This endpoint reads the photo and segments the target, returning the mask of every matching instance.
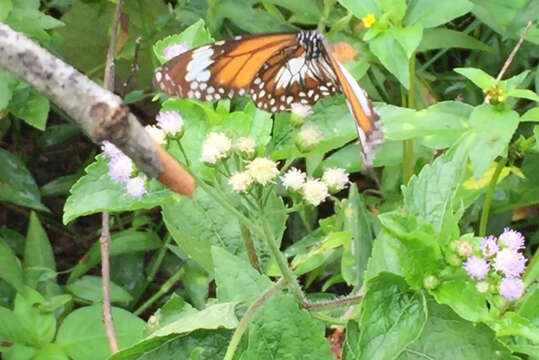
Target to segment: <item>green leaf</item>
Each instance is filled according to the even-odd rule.
[[[383,272],[389,272],[403,277],[405,273],[400,261],[400,253],[405,251],[404,245],[395,237],[391,235],[382,228],[374,241],[371,256],[368,262],[367,269],[365,273],[365,280],[368,280]]]
[[[103,323],[102,316],[102,306],[96,305],[77,309],[70,313],[63,321],[58,331],[56,342],[73,360],[85,360],[106,359],[110,354],[109,345]],[[113,306],[112,313],[115,333],[120,349],[126,348],[141,339],[145,325],[144,321],[127,311]]]
[[[400,24],[406,12],[407,6],[407,0],[375,0],[378,4],[382,11],[383,17],[387,17],[389,21],[395,24]]]
[[[234,329],[239,324],[235,314],[235,309],[237,302],[229,302],[227,303],[219,303],[209,306],[202,311],[190,312],[184,316],[160,328],[151,334],[151,337],[161,337],[176,334],[188,333],[198,329],[217,329],[223,327],[227,329]]]
[[[18,321],[23,329],[25,338],[24,343],[30,345],[37,347],[41,347],[53,340],[56,330],[56,318],[52,312],[46,312],[41,310],[39,305],[46,302],[44,298],[36,291],[27,286],[24,296],[20,293],[16,295],[14,303],[14,312]]]
[[[411,0],[408,5],[408,9],[404,20],[404,24],[411,25],[421,24],[425,28],[432,28],[446,23],[471,11],[473,7],[473,3],[467,0],[444,1],[440,2],[435,0]]]
[[[0,149],[0,167],[4,170],[0,172],[0,200],[10,202],[22,206],[44,211],[49,211],[41,202],[39,191],[34,179],[31,174],[27,169],[24,163],[16,156],[3,149]]]
[[[424,30],[422,39],[417,49],[418,52],[425,52],[431,50],[437,49],[460,48],[492,52],[492,47],[477,39],[462,32],[444,28],[430,28]]]
[[[223,208],[219,204],[199,187],[195,192],[192,199],[185,199],[162,206],[163,217],[167,228],[178,245],[195,261],[202,265],[206,271],[213,275],[214,267],[211,254],[211,245],[221,246],[235,254],[245,254],[239,223],[233,214]]]
[[[4,239],[0,237],[0,278],[4,279],[7,282],[12,286],[19,292],[24,292],[24,282],[23,273],[20,262],[11,249],[4,240]]]
[[[221,24],[225,19],[230,22],[236,27],[248,33],[265,33],[288,32],[297,30],[294,26],[281,19],[275,17],[266,11],[257,7],[253,7],[256,1],[240,2],[233,0],[223,0],[218,2],[215,8],[216,19],[216,23]]]
[[[423,27],[420,25],[411,26],[400,28],[395,27],[391,29],[391,32],[394,37],[406,52],[407,59],[410,59],[413,53],[414,53],[421,41],[423,33]]]
[[[204,308],[209,294],[209,290],[210,283],[213,279],[203,267],[196,262],[190,261],[184,265],[182,269],[185,269],[185,273],[182,278],[182,282],[191,303],[198,309]]]
[[[21,32],[30,37],[35,38],[40,41],[46,43],[50,41],[50,36],[46,30],[58,27],[63,25],[63,23],[53,17],[40,12],[38,8],[34,8],[22,6],[19,4],[15,3],[16,5],[5,20],[6,25],[7,24],[15,30]]]
[[[483,71],[484,70],[473,68],[455,68],[454,71],[462,75],[467,78],[483,90],[485,90],[493,86],[497,83],[496,79]]]
[[[345,340],[343,344],[342,353],[342,360],[356,360],[360,358],[360,346],[359,341],[360,335],[360,331],[358,322],[351,318],[346,325],[346,336]]]
[[[387,70],[393,74],[407,90],[409,87],[409,81],[410,79],[408,63],[408,58],[405,51],[391,32],[384,32],[375,38],[369,41],[369,47],[372,53],[377,57]]]
[[[11,84],[18,83],[15,77],[6,71],[0,68],[0,111],[7,107],[12,97],[13,93]]]
[[[519,121],[518,113],[513,110],[505,108],[498,110],[492,105],[483,104],[475,108],[470,115],[470,125],[472,128],[469,134],[472,144],[470,150],[470,158],[473,168],[474,177],[477,179],[481,178],[492,162],[498,156],[504,154],[509,143],[518,125]]]
[[[509,90],[506,94],[507,97],[511,97],[522,98],[534,101],[539,102],[539,95],[536,93],[528,89],[512,89],[514,90]]]
[[[472,111],[473,107],[467,104],[456,101],[444,101],[428,107],[422,110],[416,111],[391,105],[384,105],[378,107],[383,124],[385,136],[389,140],[399,140],[418,139],[422,140],[423,145],[433,149],[442,149],[448,147],[456,142],[459,137],[469,129],[467,122]]]
[[[69,360],[69,358],[60,346],[52,343],[49,343],[42,348],[37,351],[32,359],[35,360]]]
[[[169,60],[164,55],[165,48],[172,45],[183,44],[190,48],[194,48],[213,42],[213,38],[206,28],[205,25],[204,20],[201,19],[190,26],[179,34],[171,35],[163,39],[156,42],[153,47],[153,51],[161,64],[163,64]]]
[[[71,195],[67,199],[64,207],[63,222],[66,224],[78,217],[105,211],[111,212],[126,211],[132,211],[142,209],[149,209],[171,201],[179,196],[164,188],[155,178],[147,182],[147,186],[148,194],[137,200],[128,195],[123,184],[119,184],[113,181],[109,176],[107,162],[103,155],[99,155],[96,161],[91,164],[85,169],[86,175],[82,176],[73,186],[70,191]]]
[[[27,346],[20,343],[16,343],[8,348],[2,351],[2,358],[6,360],[33,360],[34,354],[36,353],[36,349],[33,347]]]
[[[291,264],[296,274],[299,275],[309,272],[323,265],[334,253],[336,248],[342,247],[346,243],[350,242],[351,238],[351,232],[334,232],[332,231],[324,237],[322,241],[314,246],[306,253],[297,255],[293,260]]]
[[[242,360],[291,359],[304,359],[308,358],[320,360],[335,360],[328,343],[324,336],[324,325],[318,321],[313,319],[308,311],[301,309],[297,302],[292,295],[278,294],[269,299],[256,313],[243,337],[242,346],[236,350]]]
[[[313,113],[309,118],[309,124],[316,126],[323,133],[323,138],[319,144],[312,150],[308,153],[301,153],[295,144],[297,130],[292,127],[289,114],[278,114],[275,118],[275,122],[273,132],[273,150],[269,157],[276,160],[294,157],[304,157],[316,154],[324,154],[332,150],[341,148],[342,146],[351,141],[357,139],[357,132],[354,126],[354,121],[346,105],[342,96],[324,98],[317,102],[313,108]]]
[[[50,126],[43,132],[39,138],[36,143],[37,147],[41,149],[56,146],[61,144],[65,142],[75,136],[82,134],[82,129],[78,126],[74,124],[62,124]]]
[[[371,13],[379,17],[381,12],[378,5],[376,0],[367,0],[363,1],[349,0],[337,0],[340,4],[354,15],[359,18],[364,17],[370,13]]]
[[[27,268],[34,267],[45,268],[56,271],[56,267],[53,250],[46,233],[39,220],[35,212],[31,212],[27,233],[24,260],[24,267]]]
[[[397,359],[399,360],[434,359],[449,359],[458,360],[481,359],[499,359],[516,360],[504,346],[497,341],[494,332],[484,324],[471,322],[464,320],[456,314],[447,306],[438,304],[429,297],[427,303],[429,315],[420,338],[405,349]]]
[[[344,244],[341,260],[341,273],[344,279],[348,284],[356,287],[361,285],[364,280],[364,271],[366,270],[368,260],[371,254],[374,237],[372,225],[372,216],[368,212],[360,195],[356,184],[353,184],[350,189],[348,200],[342,204],[344,211],[344,229],[352,234],[352,238]]]
[[[111,257],[133,252],[153,250],[161,247],[162,243],[158,236],[153,232],[136,231],[131,229],[111,234],[111,239],[109,252]],[[73,268],[68,279],[69,284],[91,269],[101,261],[101,253],[99,240],[97,240],[81,259],[77,265]]]
[[[423,280],[426,276],[438,274],[442,266],[442,257],[437,235],[432,225],[421,218],[408,213],[408,214],[396,211],[380,214],[379,219],[383,228],[400,241],[401,246],[398,253],[398,260],[407,281],[413,288],[421,288],[423,285]]]
[[[496,0],[473,0],[474,5],[473,12],[474,16],[497,32],[505,37],[509,37],[513,39],[518,39],[521,35],[528,21],[533,21],[537,19],[537,6],[535,1],[523,0],[514,1]],[[532,26],[525,40],[532,42],[537,45],[539,44],[539,35],[536,27]]]
[[[423,293],[411,290],[401,277],[387,273],[383,273],[368,281],[366,294],[362,304],[362,316],[360,322],[359,348],[355,349],[354,353],[360,353],[358,360],[369,359],[393,359],[401,353],[406,347],[420,336],[427,319],[427,312],[426,301]]]
[[[402,188],[404,202],[408,211],[413,214],[421,217],[434,226],[435,230],[439,232],[442,230],[447,211],[451,208],[452,201],[459,186],[462,181],[467,162],[468,152],[470,145],[470,141],[460,141],[454,145],[451,149],[436,159],[433,164],[424,166],[419,174],[412,177],[407,186]]]
[[[5,341],[16,343],[24,343],[28,341],[27,335],[23,326],[16,314],[11,310],[0,306],[0,337]]]
[[[66,288],[69,292],[78,298],[95,303],[102,302],[103,298],[103,290],[101,277],[87,275],[67,285]],[[126,303],[133,299],[129,293],[121,287],[112,282],[110,284],[110,299],[111,303],[123,302]]]
[[[22,257],[24,254],[24,250],[26,239],[26,237],[20,233],[4,226],[0,228],[0,238],[1,236],[16,255]]]
[[[258,296],[267,289],[272,286],[272,281],[266,276],[259,273],[245,260],[232,254],[220,247],[212,246],[211,249],[212,256],[215,267],[215,280],[217,287],[217,297],[220,302],[226,302],[250,300]]]
[[[362,169],[361,157],[358,153],[358,143],[353,143],[345,146],[334,152],[326,158],[323,161],[321,165],[321,172],[329,168],[344,168],[347,172],[351,173],[358,172]]]
[[[155,338],[142,344],[146,346],[137,345],[114,354],[109,360],[148,360],[171,359],[207,360],[222,359],[224,358],[230,339],[232,331],[223,329],[217,330],[197,330],[192,332],[187,335],[172,335],[168,337],[159,338]],[[198,353],[201,355],[194,355]]]
[[[161,355],[179,354],[190,353],[196,344],[206,347],[207,341],[213,338],[216,344],[207,347],[204,351],[201,359],[214,359],[210,356],[216,351],[219,352],[226,350],[231,331],[224,329],[217,330],[221,324],[210,324],[210,319],[204,319],[206,317],[210,318],[212,314],[216,316],[215,321],[223,314],[216,308],[205,314],[194,309],[180,297],[173,294],[167,302],[154,314],[153,321],[149,326],[149,331],[155,331],[173,324],[180,325],[184,319],[190,322],[187,327],[180,331],[181,335],[173,333],[169,335],[158,337],[151,335],[145,339],[115,354],[109,360],[122,360],[159,359]],[[195,323],[197,319],[204,321],[202,327],[208,326],[209,330],[202,329],[197,331]],[[237,323],[236,317],[232,318],[224,319],[221,323],[227,326],[230,321]],[[227,317],[231,317],[231,312],[225,310]],[[231,303],[232,311],[234,307]],[[178,356],[182,359],[186,357]]]
[[[475,323],[480,321],[487,322],[490,318],[488,311],[486,300],[484,295],[479,293],[475,288],[475,285],[467,278],[462,269],[458,269],[461,273],[461,279],[443,281],[438,288],[435,289],[432,294],[438,303],[448,305],[462,318]]]
[[[526,70],[508,79],[502,81],[501,80],[499,85],[503,87],[505,91],[508,91],[516,89],[523,84],[523,83],[530,72],[530,70]]]
[[[24,86],[23,88],[15,90],[12,98],[9,104],[8,109],[13,115],[23,120],[30,125],[40,130],[45,130],[50,106],[48,99],[29,86]]]
[[[13,7],[12,1],[10,0],[5,0],[1,2],[0,3],[0,21],[4,21],[8,16]],[[1,103],[0,104],[0,108],[2,108]]]
[[[46,197],[62,196],[66,196],[69,194],[69,190],[80,177],[80,174],[72,174],[70,175],[60,176],[52,180],[46,184],[42,186],[40,190],[41,196]]]

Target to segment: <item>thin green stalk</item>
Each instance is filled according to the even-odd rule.
[[[403,184],[406,185],[410,179],[413,174],[414,160],[414,145],[413,140],[405,140],[403,150]],[[409,69],[410,77],[409,81],[408,102],[408,108],[415,109],[415,63],[416,61],[414,52],[411,57],[409,61]]]
[[[380,85],[376,79],[374,75],[372,69],[371,71],[367,71],[366,73],[370,81],[373,85],[377,91],[381,98],[383,102],[388,103],[390,102],[388,98],[387,94],[383,88]]]
[[[319,32],[324,33],[325,31],[326,24],[327,20],[329,17],[331,9],[334,7],[336,0],[325,0],[324,2],[324,6],[323,11],[318,24],[317,29]]]
[[[142,288],[136,294],[132,303],[133,307],[138,301],[147,288],[153,281],[161,265],[167,250],[172,238],[170,234],[171,233],[167,233],[165,237],[165,241],[162,246],[159,250],[155,255],[150,270]]]
[[[507,162],[507,158],[505,158],[499,161],[492,177],[489,184],[484,202],[480,220],[479,229],[479,236],[482,237],[486,235],[486,231],[489,213],[493,194],[500,175]]]
[[[317,302],[315,303],[304,302],[303,307],[308,310],[315,311],[321,311],[351,305],[361,302],[363,298],[363,294],[355,295],[328,301]]]
[[[297,280],[295,275],[289,268],[287,260],[281,252],[273,237],[265,216],[262,209],[260,209],[260,218],[264,229],[263,233],[263,237],[269,249],[279,268],[282,275],[285,279],[287,283],[290,290],[300,304],[304,302],[305,297]]]
[[[245,314],[239,323],[233,334],[229,344],[225,355],[224,360],[232,360],[234,356],[236,350],[241,340],[243,334],[246,330],[248,326],[250,321],[257,311],[266,301],[280,290],[286,285],[286,281],[282,278],[264,293],[250,306]]]
[[[183,276],[185,273],[184,267],[179,270],[164,283],[161,286],[157,293],[156,293],[149,299],[138,308],[134,312],[135,315],[139,315],[143,312],[148,308],[162,296],[166,294]]]
[[[189,158],[188,158],[183,146],[180,140],[178,140],[177,143],[181,152],[183,155],[184,156],[187,167],[190,167],[190,162]]]
[[[284,174],[296,159],[297,158],[293,157],[291,158],[286,160],[284,165],[282,166],[280,170],[280,174]]]

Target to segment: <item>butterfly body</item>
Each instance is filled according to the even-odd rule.
[[[261,109],[272,112],[291,110],[293,104],[311,105],[324,97],[340,93],[345,93],[350,110],[356,121],[356,126],[362,147],[363,159],[368,166],[372,161],[374,147],[383,142],[383,135],[379,123],[379,117],[366,95],[346,69],[332,56],[323,35],[315,31],[303,31],[299,33],[270,34],[241,36],[230,40],[223,40],[210,45],[206,45],[180,54],[155,71],[154,82],[156,88],[170,95],[208,101],[212,101],[246,95],[250,96],[256,106]]]

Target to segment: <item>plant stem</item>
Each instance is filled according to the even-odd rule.
[[[314,303],[304,302],[303,307],[308,310],[317,311],[321,311],[345,306],[355,304],[363,300],[363,294],[355,295],[337,299],[329,301],[318,302]]]
[[[241,224],[240,225],[241,232],[244,240],[247,251],[248,257],[251,264],[259,273],[263,273],[260,264],[258,257],[256,253],[256,249],[249,230],[245,225]]]
[[[260,216],[263,227],[263,237],[269,249],[279,268],[282,275],[285,279],[288,286],[290,290],[296,298],[301,305],[305,299],[304,295],[294,273],[289,268],[287,260],[281,252],[273,237],[262,208],[260,210]]]
[[[502,160],[498,162],[497,166],[493,175],[490,181],[487,191],[481,215],[479,227],[479,236],[481,237],[485,236],[490,208],[493,194],[500,175],[507,162],[507,158],[503,158]]]
[[[183,265],[179,270],[164,283],[161,286],[158,292],[156,293],[149,299],[133,312],[135,315],[139,315],[152,305],[156,301],[162,296],[166,294],[171,288],[174,285],[182,278],[185,272]]]
[[[189,158],[188,158],[183,146],[180,140],[178,140],[177,143],[181,152],[185,159],[185,162],[188,168],[191,166]]]
[[[324,33],[325,31],[326,24],[327,20],[329,17],[331,9],[334,7],[336,0],[325,0],[324,2],[324,6],[321,18],[320,19],[318,24],[317,29],[319,32]]]
[[[256,312],[267,300],[281,289],[286,285],[286,281],[282,278],[264,293],[250,306],[245,314],[239,323],[233,334],[229,344],[225,355],[224,360],[232,360],[243,334],[246,330],[248,326],[250,321]]]
[[[413,140],[405,140],[403,150],[403,184],[407,185],[410,179],[413,174],[414,160],[414,145]],[[409,69],[410,77],[409,81],[408,102],[408,108],[415,109],[415,52],[411,57],[409,61]]]
[[[162,246],[159,250],[154,256],[154,260],[152,263],[151,268],[145,281],[143,286],[137,293],[132,303],[132,306],[135,306],[138,301],[147,288],[149,284],[151,284],[155,278],[155,276],[160,268],[165,255],[172,238],[170,234],[171,233],[167,233],[165,237],[165,241]]]

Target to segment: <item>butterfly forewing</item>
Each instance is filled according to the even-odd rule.
[[[232,40],[223,40],[211,45],[204,46],[182,53],[165,64],[155,72],[154,83],[159,90],[171,95],[175,95],[180,97],[211,101],[243,95],[247,93],[254,77],[269,57],[284,47],[295,43],[295,34],[277,34],[273,35],[239,37]]]

